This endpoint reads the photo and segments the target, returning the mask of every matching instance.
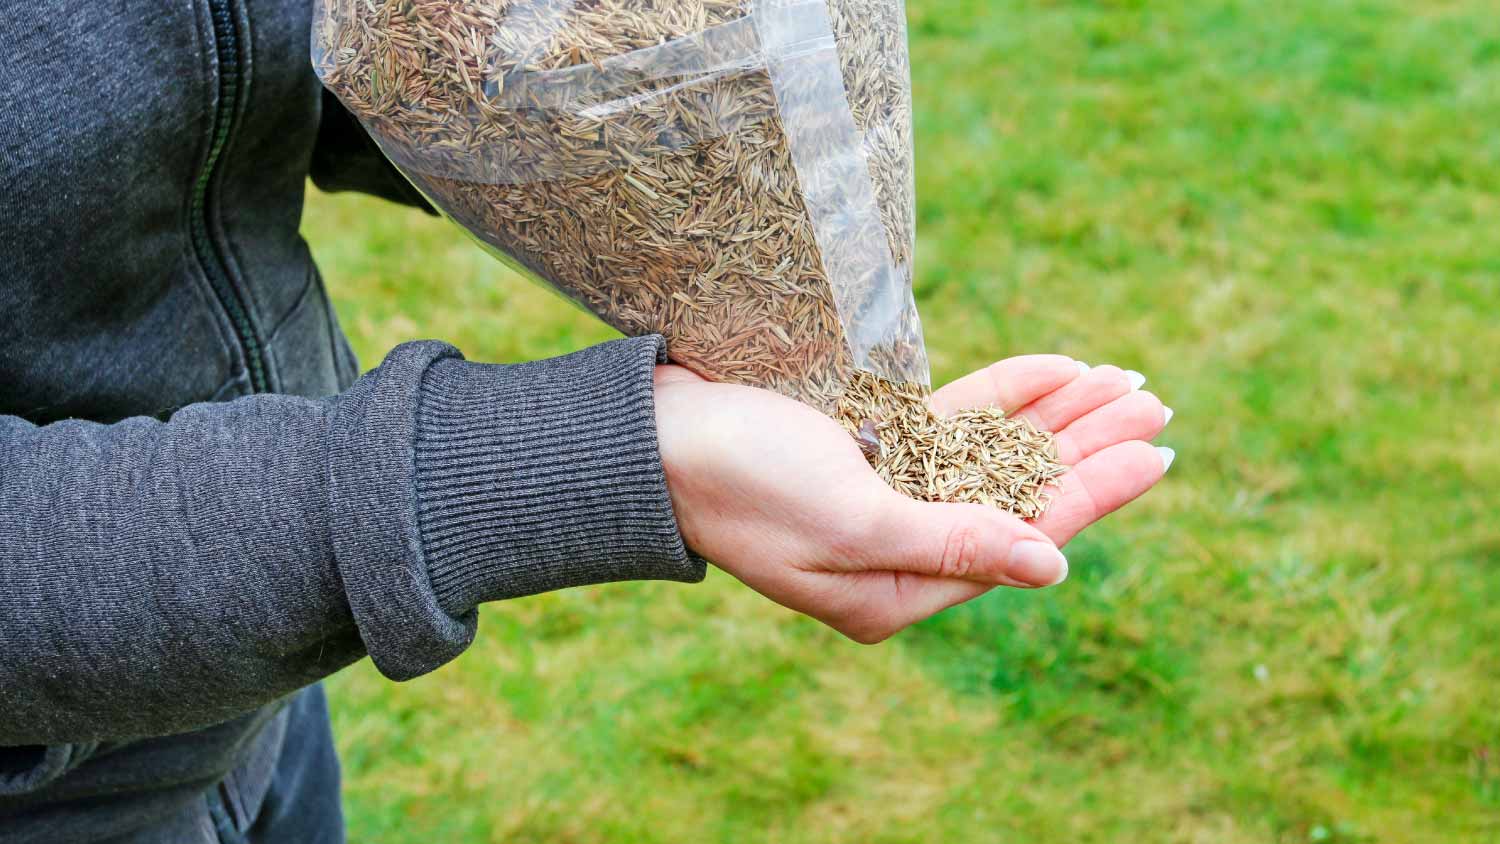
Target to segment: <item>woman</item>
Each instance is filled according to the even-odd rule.
[[[997,403],[1056,431],[1069,472],[1053,510],[1035,526],[980,506],[916,504],[885,488],[835,423],[789,398],[705,381],[663,362],[659,337],[615,341],[559,359],[502,367],[469,362],[441,342],[405,344],[361,378],[298,229],[305,180],[421,205],[347,114],[321,91],[309,66],[306,0],[194,0],[116,14],[98,3],[66,1],[0,12],[0,161],[9,212],[0,239],[0,842],[342,841],[337,768],[319,679],[367,655],[393,680],[421,675],[459,654],[474,636],[478,603],[633,577],[697,582],[707,558],[766,596],[867,643],[995,586],[1044,587],[1067,575],[1059,545],[1159,480],[1172,454],[1148,446],[1169,415],[1133,374],[1050,355],[1009,359],[944,387],[934,398],[940,410]]]

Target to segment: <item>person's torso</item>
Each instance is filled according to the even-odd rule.
[[[308,62],[310,0],[187,0],[140,3],[66,1],[42,5],[12,4],[0,17],[0,185],[4,186],[5,221],[0,226],[0,412],[40,424],[71,416],[109,422],[134,415],[165,416],[183,405],[265,391],[327,396],[352,380],[358,368],[336,324],[318,273],[298,232],[305,180],[318,131],[321,90]],[[0,799],[0,841],[91,841],[169,823],[206,790],[230,783],[250,800],[263,783],[237,781],[231,771],[264,769],[264,747],[280,747],[275,706],[186,736],[48,748],[0,748],[0,780],[34,777],[37,787]]]
[[[321,89],[308,63],[310,0],[204,0],[104,4],[69,0],[39,7],[15,6],[0,15],[0,176],[5,187],[6,220],[0,234],[0,411],[41,423],[71,416],[107,421],[140,414],[161,416],[185,404],[258,392],[329,395],[354,373],[355,365],[337,330],[320,280],[298,231],[304,185],[318,128]]]

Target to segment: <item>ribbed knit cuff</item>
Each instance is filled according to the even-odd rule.
[[[451,617],[464,616],[480,603],[583,585],[642,578],[694,582],[704,577],[703,561],[689,558],[676,523],[658,450],[654,413],[653,368],[663,357],[662,338],[651,336],[610,342],[561,358],[509,366],[484,365],[451,358],[432,363],[422,381],[415,458],[419,524],[430,580],[439,604]]]
[[[420,384],[433,361],[458,356],[457,350],[440,342],[420,342],[398,345],[383,362],[338,397],[330,422],[328,453],[332,543],[346,598],[366,651],[384,675],[400,681],[421,675],[456,657],[472,642],[477,620],[455,617],[442,610],[431,588],[419,532],[413,445],[417,437]]]
[[[606,343],[562,358],[505,366],[468,363],[449,345],[432,342],[403,344],[339,398],[330,422],[328,454],[334,552],[350,608],[368,653],[381,672],[397,680],[418,676],[457,656],[473,640],[478,603],[573,586],[631,579],[702,580],[704,561],[687,555],[677,526],[658,453],[654,411],[653,367],[663,356],[663,340],[650,336]]]

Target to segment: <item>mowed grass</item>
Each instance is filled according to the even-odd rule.
[[[1163,438],[1180,456],[1161,488],[1071,545],[1072,580],[1042,594],[999,592],[934,619],[881,647],[863,648],[768,603],[716,571],[703,585],[633,584],[571,591],[486,607],[477,644],[447,668],[398,686],[362,663],[331,682],[355,842],[1033,842],[1500,842],[1500,181],[1500,11],[1491,0],[1325,0],[1321,2],[913,0],[910,10],[918,108],[920,245],[918,295],[939,381],[1010,354],[1045,351],[1138,369],[1178,415]],[[443,337],[477,360],[512,361],[564,353],[612,336],[597,322],[483,255],[447,223],[363,197],[312,197],[306,231],[366,366],[406,338]]]

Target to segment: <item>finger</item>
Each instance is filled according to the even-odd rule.
[[[1058,480],[1059,488],[1048,510],[1034,525],[1060,547],[1089,525],[1143,494],[1161,479],[1173,455],[1170,449],[1158,449],[1145,442],[1133,441],[1111,446],[1081,461]]]
[[[1063,355],[1031,355],[1006,359],[958,379],[936,391],[932,397],[932,405],[937,412],[944,415],[964,409],[996,406],[1007,412],[1020,408],[1078,378],[1082,370],[1081,364]]]
[[[1165,426],[1168,416],[1166,409],[1154,394],[1144,391],[1136,391],[1119,398],[1083,416],[1057,434],[1056,439],[1059,460],[1066,465],[1073,465],[1104,449],[1122,442],[1134,440],[1150,440],[1157,436]]]
[[[835,538],[834,556],[836,569],[843,572],[870,571],[902,572],[985,584],[1037,587],[1052,585],[1066,578],[1067,564],[1062,554],[1041,530],[1010,514],[978,504],[940,504],[914,501],[892,491],[876,500],[876,505],[867,512],[865,526],[845,537]]]
[[[1021,408],[1018,414],[1029,419],[1041,429],[1055,432],[1060,431],[1081,417],[1138,388],[1144,379],[1137,373],[1132,375],[1114,366],[1105,365],[1093,368],[1087,373],[1057,390],[1041,397]]]

